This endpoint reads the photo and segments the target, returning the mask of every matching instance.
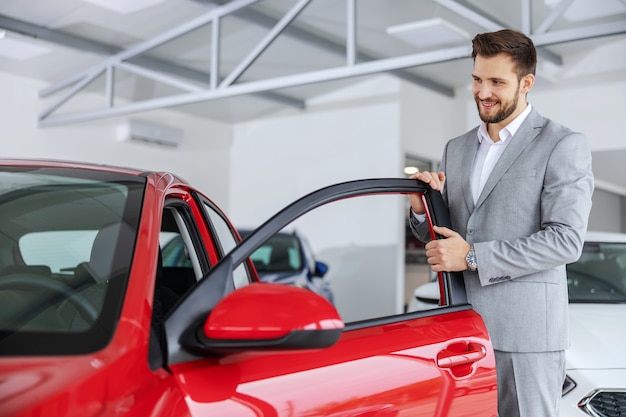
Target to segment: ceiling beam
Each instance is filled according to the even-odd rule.
[[[102,110],[78,112],[71,114],[54,115],[50,117],[40,118],[38,125],[44,127],[63,125],[116,116],[219,99],[310,84],[375,74],[400,69],[466,58],[470,56],[471,46],[462,46],[415,54],[383,59],[339,67],[269,79],[245,82],[231,85],[225,88],[204,91],[197,93],[187,93],[122,105]]]
[[[293,39],[319,48],[327,52],[342,56],[346,56],[346,43],[322,33],[309,30],[296,23],[292,23],[283,30],[283,34]],[[451,97],[455,96],[454,88],[428,78],[413,73],[405,70],[395,70],[389,72],[397,77],[406,81],[446,96]],[[273,28],[279,20],[278,18],[248,7],[234,12],[233,15],[248,22],[267,29]],[[355,53],[355,62],[361,62],[374,61],[385,57],[357,50]],[[198,3],[215,6],[227,4],[229,0],[192,0]]]
[[[548,32],[531,36],[537,46],[556,44],[608,36],[626,34],[626,20],[621,20],[608,23],[603,23],[587,26]]]
[[[102,56],[110,56],[122,53],[124,49],[100,42],[25,22],[2,15],[0,15],[0,28],[26,36],[42,40],[73,49]],[[187,79],[207,86],[210,79],[210,74],[164,60],[144,55],[130,57],[127,62],[155,71],[169,74],[178,77]],[[286,95],[273,92],[261,92],[257,96],[287,106],[302,109],[306,107],[304,101]],[[58,84],[63,89],[72,80]],[[54,92],[59,89],[49,89],[44,91]],[[43,96],[48,94],[44,92]]]
[[[533,32],[533,34],[541,34],[547,32],[550,28],[557,20],[561,18],[563,14],[566,10],[575,0],[561,0],[557,5],[548,15],[537,27]]]
[[[470,4],[464,0],[433,0],[438,4],[456,13],[462,17],[484,28],[488,31],[496,31],[501,29],[510,28],[510,26],[501,21],[482,10]],[[537,48],[537,54],[541,56],[545,59],[559,66],[563,65],[563,61],[561,56],[551,51],[544,47],[545,48]],[[531,33],[525,33],[532,38]]]
[[[70,92],[41,114],[39,120],[39,126],[52,126],[195,103],[223,98],[254,94],[271,94],[280,89],[385,72],[393,73],[401,77],[416,77],[407,68],[467,58],[471,55],[471,45],[395,57],[372,57],[350,50],[349,42],[341,43],[292,24],[287,24],[294,18],[275,19],[247,7],[259,0],[230,0],[189,21],[123,50],[106,52],[107,58],[100,63],[41,91],[40,95],[46,95],[69,87]],[[186,34],[205,25],[214,24],[214,36],[219,37],[218,22],[223,17],[231,14],[244,15],[256,24],[271,25],[277,34],[283,33],[347,57],[345,65],[333,68],[266,79],[236,81],[249,64],[246,60],[222,86],[216,85],[215,74],[197,73],[203,77],[201,83],[210,83],[210,88],[196,89],[194,85],[177,80],[164,74],[155,74],[154,65],[149,66],[152,70],[141,70],[136,67],[129,67],[135,72],[156,80],[182,87],[185,92],[177,95],[124,104],[116,106],[110,105],[103,110],[89,111],[60,115],[51,115],[55,110],[95,77],[103,75],[110,77],[113,69],[127,63],[137,64],[136,59],[153,59],[145,56],[146,52],[166,42]],[[623,33],[626,29],[624,21],[573,30],[547,32],[530,35],[539,48],[558,43]],[[456,11],[463,16],[492,30],[504,25],[462,0],[433,0]],[[42,28],[32,33],[52,37],[59,35],[58,41],[69,41],[62,33]],[[272,33],[272,38],[260,42],[258,49],[263,50],[275,37]],[[164,61],[156,60],[157,65],[175,65]],[[352,23],[347,19],[346,25],[348,30],[355,30],[348,27]],[[84,48],[88,48],[89,44],[77,42]],[[256,57],[256,51],[248,60],[253,61]],[[212,59],[220,59],[216,51]],[[29,27],[25,25],[17,28],[23,30]],[[303,5],[309,0],[299,0]],[[560,62],[560,56],[555,56],[556,61]],[[448,87],[439,85],[444,91]],[[212,2],[197,0],[207,4]],[[107,96],[112,93],[107,89]]]

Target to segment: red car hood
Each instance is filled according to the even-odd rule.
[[[3,416],[42,415],[79,415],[87,417],[97,416],[102,410],[107,384],[104,376],[98,377],[99,370],[104,367],[104,362],[93,356],[66,357],[0,358],[0,402]]]

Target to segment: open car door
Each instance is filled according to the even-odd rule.
[[[167,365],[185,392],[189,408],[193,416],[320,416],[343,417],[440,416],[497,416],[495,360],[488,333],[481,318],[467,302],[462,273],[441,273],[439,279],[442,307],[431,310],[387,315],[345,323],[335,308],[322,297],[304,289],[277,284],[238,282],[237,268],[249,267],[248,257],[271,236],[299,217],[319,207],[341,200],[370,195],[420,193],[428,209],[428,221],[432,224],[450,227],[449,216],[440,194],[419,181],[406,179],[366,179],[332,185],[307,195],[286,207],[253,232],[221,260],[175,308],[166,320],[164,327],[164,346]]]

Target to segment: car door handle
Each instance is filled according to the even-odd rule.
[[[439,352],[437,356],[437,365],[441,368],[451,368],[471,364],[476,362],[485,357],[487,353],[486,348],[482,345],[477,343],[464,341],[451,344],[445,349]]]

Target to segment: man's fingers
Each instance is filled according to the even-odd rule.
[[[458,233],[446,227],[437,226],[433,226],[433,230],[437,233],[447,238],[450,237],[456,236],[459,234]]]
[[[443,173],[435,173],[426,171],[422,172],[418,171],[409,178],[420,180],[428,184],[435,190],[439,190],[441,187],[441,177]]]

